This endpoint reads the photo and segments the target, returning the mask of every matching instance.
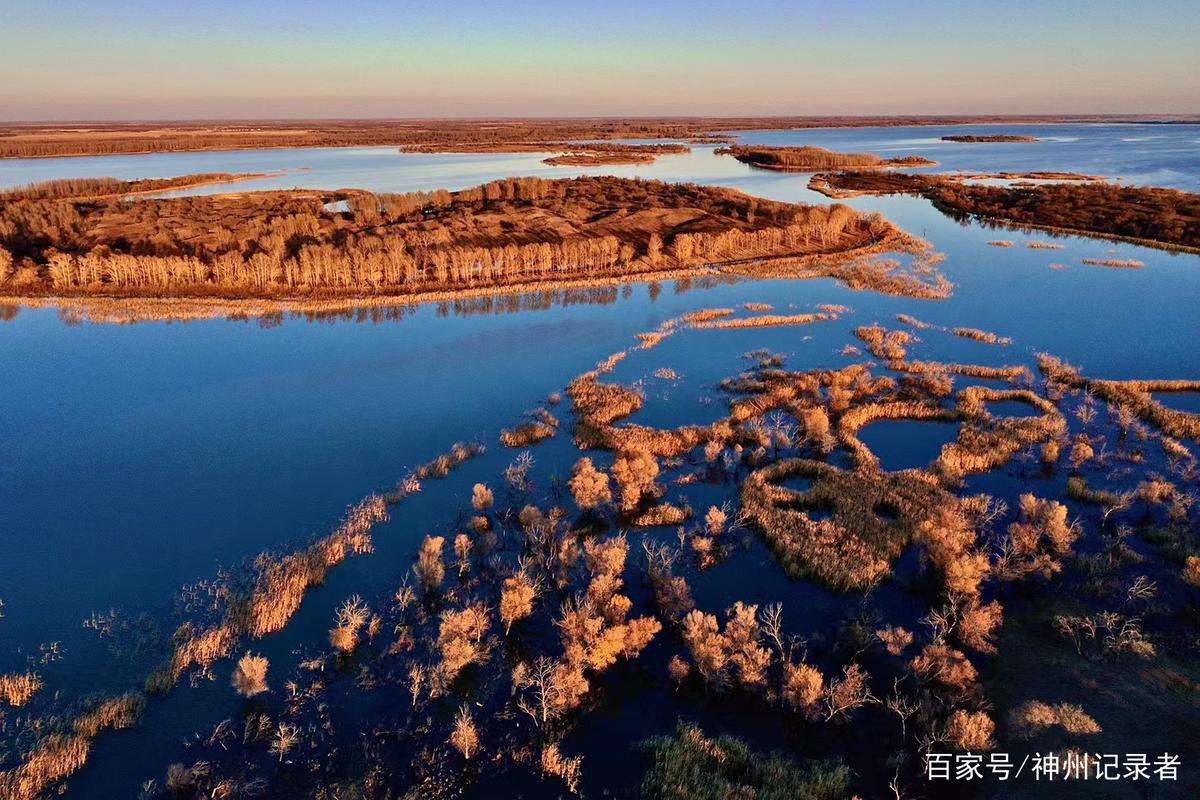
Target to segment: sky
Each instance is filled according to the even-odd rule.
[[[913,114],[1200,113],[1200,0],[927,0],[923,2],[772,0],[768,2],[679,0],[459,0],[450,4],[399,0],[0,0],[0,120],[56,120],[389,117]]]

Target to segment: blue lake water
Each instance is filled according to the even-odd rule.
[[[635,420],[655,425],[704,422],[724,412],[718,381],[748,366],[740,354],[762,347],[783,354],[790,369],[840,366],[854,327],[909,314],[936,325],[977,327],[1014,337],[1011,347],[989,346],[934,330],[918,331],[920,358],[990,364],[1033,363],[1036,351],[1054,352],[1099,378],[1200,378],[1196,301],[1200,296],[1200,258],[1080,237],[1057,237],[1064,250],[1030,250],[1025,244],[1047,236],[1004,231],[1014,249],[988,247],[998,231],[949,220],[919,198],[866,196],[848,202],[859,209],[879,211],[947,255],[941,268],[958,287],[950,301],[920,301],[852,291],[830,280],[640,284],[592,294],[592,302],[552,302],[537,311],[465,314],[430,303],[390,321],[317,323],[294,317],[268,328],[249,320],[66,326],[52,309],[23,309],[0,325],[0,595],[0,672],[24,668],[47,642],[61,642],[64,658],[37,666],[49,688],[33,708],[46,710],[92,691],[133,687],[161,652],[132,664],[81,623],[96,611],[164,617],[178,588],[252,557],[327,532],[348,505],[465,438],[486,441],[489,453],[400,506],[376,535],[377,553],[347,561],[308,599],[289,629],[260,643],[274,664],[295,660],[294,649],[320,643],[337,604],[353,591],[370,598],[396,588],[422,536],[451,522],[477,480],[491,481],[517,454],[496,444],[498,432],[607,354],[635,343],[632,337],[688,310],[763,301],[788,314],[835,302],[854,309],[839,320],[804,327],[680,333],[651,351],[636,351],[613,372],[616,381],[646,381],[647,405]],[[288,172],[280,177],[237,184],[236,191],[299,186],[397,191],[458,188],[509,175],[565,176],[598,173],[724,185],[778,200],[828,203],[806,188],[808,176],[759,171],[697,146],[691,154],[662,157],[655,164],[583,170],[543,166],[538,155],[399,155],[394,148],[307,149],[0,161],[0,186],[74,176],[157,177],[211,171]],[[1065,125],[744,131],[743,142],[818,145],[841,151],[926,155],[955,170],[1066,170],[1109,175],[1137,183],[1200,190],[1200,128],[1193,126]],[[133,797],[137,784],[187,756],[179,739],[238,712],[225,667],[218,680],[153,701],[145,725],[100,739],[89,765],[71,783],[70,797]],[[843,607],[811,584],[784,579],[760,544],[692,581],[701,607],[782,599],[799,630],[828,628]],[[922,423],[881,423],[865,428],[862,437],[888,451],[890,468],[928,463],[952,427]],[[534,450],[538,480],[547,485],[579,456],[566,432]],[[1045,141],[1019,144],[947,144],[938,137],[959,132],[1029,133]],[[1144,270],[1106,269],[1081,265],[1082,258],[1137,258]],[[699,508],[734,497],[690,487]],[[937,432],[912,448],[904,444],[932,427]],[[582,736],[601,736],[605,725],[592,722]],[[676,380],[653,377],[664,366],[678,372]],[[1192,411],[1194,396],[1166,401]]]

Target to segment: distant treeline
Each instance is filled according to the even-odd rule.
[[[152,193],[208,184],[230,182],[262,177],[257,174],[238,174],[221,172],[194,174],[162,179],[121,180],[113,177],[75,178],[58,179],[39,182],[0,191],[0,202],[22,200],[77,199]]]
[[[869,153],[841,153],[814,146],[782,147],[735,145],[715,150],[719,154],[727,154],[744,163],[770,169],[798,171],[811,171],[831,169],[864,168],[878,168],[894,166],[927,166],[937,163],[918,156],[885,159]]]
[[[815,207],[764,200],[729,189],[612,178],[553,180],[515,177],[464,190],[401,194],[295,191],[132,201],[84,199],[23,199],[0,202],[0,292],[11,294],[59,294],[212,295],[264,297],[417,292],[671,270],[715,262],[839,251],[877,244],[896,230],[878,215],[862,215],[843,205]],[[328,203],[345,199],[349,212],[328,212]]]
[[[845,172],[817,176],[835,191],[881,194],[892,193],[918,194],[927,197],[943,212],[958,216],[970,215],[1017,224],[1097,234],[1154,243],[1168,247],[1200,249],[1200,194],[1162,188],[1125,186],[1097,181],[1053,183],[1035,186],[990,186],[967,183],[943,176],[868,172]]]
[[[624,139],[702,139],[735,130],[837,127],[936,125],[979,123],[1140,121],[1137,117],[1103,116],[950,117],[946,116],[908,116],[900,117],[712,117],[686,118],[474,120],[367,120],[269,121],[230,123],[100,123],[44,125],[11,125],[0,128],[0,158],[65,156],[282,147],[448,145]]]
[[[664,154],[677,154],[686,153],[691,150],[686,144],[672,143],[637,144],[610,142],[514,141],[476,141],[448,142],[433,144],[409,145],[401,147],[401,152],[410,153],[471,152],[540,152],[544,151],[569,153]]]

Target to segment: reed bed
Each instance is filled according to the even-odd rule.
[[[1090,379],[1082,375],[1079,370],[1048,354],[1039,354],[1039,368],[1048,379],[1071,388],[1083,389],[1112,404],[1126,409],[1136,417],[1155,426],[1168,436],[1200,442],[1200,414],[1172,409],[1155,400],[1151,393],[1174,392],[1200,392],[1200,380],[1175,380],[1169,379],[1117,381]]]
[[[787,458],[753,472],[743,481],[741,498],[744,512],[759,526],[790,576],[812,578],[839,591],[862,590],[874,585],[890,573],[890,564],[908,543],[919,524],[936,508],[957,506],[955,497],[939,487],[935,479],[918,471],[887,473],[870,470],[844,471],[820,461]],[[813,480],[811,488],[801,493],[778,485],[778,481],[797,476]],[[816,520],[808,511],[814,509],[829,511],[830,518]]]
[[[145,707],[145,697],[139,693],[131,693],[102,701],[90,711],[76,717],[67,729],[43,735],[24,756],[17,766],[0,774],[0,796],[8,800],[36,800],[86,764],[93,741],[103,729],[118,730],[131,727],[136,724]]]
[[[907,357],[907,347],[913,340],[912,335],[905,331],[889,331],[881,326],[873,325],[871,326],[861,326],[855,329],[855,336],[866,344],[871,353],[877,357],[889,362],[901,362]]]
[[[1139,269],[1145,266],[1145,262],[1135,259],[1109,259],[1083,258],[1080,262],[1086,265],[1101,266],[1112,268],[1127,269]]]
[[[260,638],[282,629],[296,612],[309,588],[320,584],[330,570],[351,555],[372,552],[371,530],[388,517],[388,507],[420,488],[419,480],[444,477],[454,468],[484,450],[481,446],[459,443],[443,455],[419,467],[391,493],[371,495],[350,508],[343,520],[331,533],[306,548],[283,555],[262,554],[256,561],[252,586],[246,595],[233,597],[222,619],[216,624],[199,629],[187,624],[177,633],[178,644],[168,663],[147,679],[146,688],[152,692],[168,692],[192,666],[207,667],[217,660],[228,656],[243,637]]]
[[[1067,432],[1066,419],[1053,403],[1027,390],[1001,390],[975,386],[959,392],[957,406],[965,419],[957,439],[943,447],[934,467],[938,474],[951,481],[956,481],[969,474],[989,471],[1009,462],[1017,453],[1042,443],[1061,439]],[[987,408],[987,403],[1007,401],[1025,403],[1042,412],[1038,417],[994,417]]]
[[[558,432],[559,421],[551,412],[543,408],[533,413],[533,418],[510,429],[506,429],[501,432],[500,438],[501,442],[505,447],[516,448],[526,447],[552,437]]]
[[[900,371],[912,373],[949,373],[989,380],[1004,380],[1014,382],[1026,380],[1030,377],[1030,370],[1023,366],[990,366],[949,362],[909,361],[891,363],[889,366]]]
[[[371,552],[371,528],[387,517],[387,508],[420,488],[420,479],[444,477],[451,469],[484,451],[482,445],[457,443],[449,452],[418,468],[391,493],[370,496],[349,509],[341,524],[331,533],[306,548],[280,556],[265,554],[256,559],[250,592],[231,597],[220,621],[204,628],[186,622],[176,633],[176,645],[169,661],[144,681],[147,694],[168,692],[189,668],[197,665],[206,670],[216,661],[229,656],[243,636],[261,637],[282,629],[294,614],[308,589],[320,583],[331,569],[351,554]],[[33,800],[85,765],[92,741],[103,730],[135,726],[146,704],[146,694],[134,692],[103,701],[87,713],[74,719],[69,733],[54,733],[43,737],[15,768],[0,774],[0,797],[16,800]]]
[[[695,325],[712,321],[731,316],[735,313],[734,309],[722,308],[708,308],[685,313],[680,318],[681,321],[690,325]]]
[[[13,673],[0,675],[0,700],[15,708],[23,706],[39,692],[43,686],[43,682],[40,676],[31,670],[23,673]]]
[[[897,314],[896,321],[918,330],[936,330],[949,333],[962,338],[966,338],[985,343],[1007,346],[1012,344],[1012,338],[1004,337],[989,331],[968,327],[949,327],[933,325],[906,314]],[[887,332],[881,328],[882,333],[872,331],[871,335],[877,337]]]
[[[929,323],[925,322],[910,315],[904,314],[896,314],[896,320],[901,323],[917,329],[928,329],[933,326]]]
[[[343,605],[333,646],[343,654],[375,647],[356,673],[364,682],[378,678],[375,654],[387,653],[389,675],[408,674],[414,714],[441,743],[427,751],[488,764],[498,743],[522,762],[577,787],[581,762],[560,752],[557,744],[607,668],[640,655],[667,623],[679,636],[660,637],[668,648],[681,639],[687,649],[672,657],[667,671],[677,684],[702,679],[710,691],[735,689],[815,720],[835,721],[868,704],[892,711],[954,747],[976,749],[992,745],[996,730],[979,691],[979,671],[964,652],[992,653],[1004,609],[984,599],[985,581],[1060,572],[1079,532],[1061,503],[1027,495],[997,554],[982,547],[980,536],[994,517],[986,498],[955,497],[951,484],[968,473],[996,469],[1026,450],[1067,440],[1067,423],[1056,403],[1028,390],[969,387],[954,395],[951,374],[1023,378],[1026,369],[909,361],[910,334],[864,325],[861,339],[902,376],[876,375],[863,363],[835,370],[788,371],[766,351],[745,354],[756,365],[720,384],[731,396],[728,416],[713,423],[662,430],[627,422],[645,403],[637,389],[601,381],[631,350],[618,351],[569,383],[577,444],[613,453],[607,472],[588,456],[578,460],[566,485],[579,509],[575,517],[561,507],[561,486],[551,491],[553,508],[541,509],[523,488],[506,494],[477,483],[472,494],[470,533],[426,537],[417,564],[425,602],[401,591],[369,620],[366,603]],[[781,633],[779,610],[735,603],[722,620],[697,608],[685,578],[670,572],[677,553],[646,538],[646,573],[662,618],[633,614],[640,592],[625,592],[629,541],[599,532],[606,524],[679,527],[680,547],[705,567],[730,546],[721,542],[744,519],[760,531],[789,575],[810,578],[836,591],[864,591],[886,579],[902,551],[914,542],[934,569],[947,606],[930,610],[928,640],[893,626],[863,623],[875,657],[893,659],[906,673],[886,700],[878,701],[857,656],[843,667],[813,666],[800,647]],[[160,688],[172,687],[185,669],[231,654],[240,640],[277,630],[288,622],[306,591],[344,557],[371,549],[371,529],[424,478],[443,476],[480,449],[461,445],[416,470],[395,492],[367,498],[330,536],[292,554],[260,557],[246,593],[235,597],[216,624],[180,629],[177,653]],[[20,800],[43,794],[85,762],[92,736],[123,723],[119,707],[41,740],[22,765],[0,776],[0,786]],[[874,419],[961,420],[962,428],[931,468],[886,472],[857,436]],[[740,481],[741,510],[713,507],[698,521],[684,501],[666,501],[664,487],[688,477]],[[646,348],[681,330],[708,330],[761,317],[738,318],[726,308],[668,321],[639,342]],[[1039,361],[1051,387],[1088,388],[1106,400],[1079,371],[1047,357]],[[1113,384],[1130,396],[1200,389],[1200,382],[1138,381]],[[1036,417],[997,417],[988,408],[995,402],[1023,402],[1040,412]],[[854,456],[855,469],[841,469],[821,460],[839,443]],[[1160,504],[1171,494],[1163,484],[1145,481],[1138,496]],[[446,545],[452,542],[460,580],[447,580]],[[249,689],[265,684],[266,663],[253,665]],[[799,492],[781,484],[792,477],[807,478],[811,487]],[[462,675],[479,705],[461,705]],[[774,412],[791,414],[798,425],[780,426]],[[553,425],[540,408],[531,421]],[[494,700],[506,713],[485,713]],[[458,715],[440,714],[454,700]],[[913,689],[911,711],[902,695]]]
[[[43,181],[0,191],[0,202],[52,200],[96,200],[136,196],[204,186],[273,177],[264,173],[246,173],[238,174],[221,172],[185,175],[160,179],[121,180],[109,177],[89,178],[72,178]]]
[[[1007,346],[1012,344],[1012,338],[1000,336],[992,332],[974,328],[962,327],[957,327],[950,330],[956,336],[970,339],[984,343]]]
[[[834,320],[838,318],[836,314],[820,313],[804,313],[792,315],[777,315],[765,314],[733,319],[725,319],[694,323],[690,327],[702,330],[739,329],[746,328],[792,326],[808,325],[816,322]]]

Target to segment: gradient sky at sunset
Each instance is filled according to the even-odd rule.
[[[183,3],[142,0],[0,0],[0,51],[5,55],[0,90],[0,119],[38,119],[342,117],[698,114],[703,115],[960,113],[1200,113],[1200,2],[1192,0],[1062,2],[1057,0],[891,2],[644,0],[406,2],[402,0],[357,0],[350,2],[199,0]]]

